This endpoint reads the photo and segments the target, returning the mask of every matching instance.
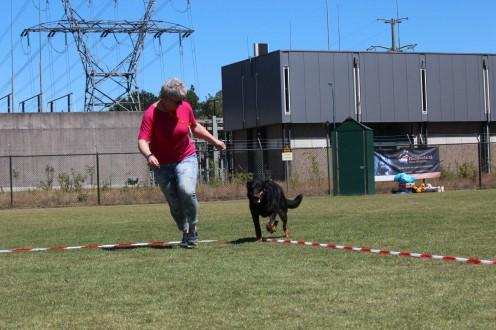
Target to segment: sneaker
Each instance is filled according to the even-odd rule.
[[[179,244],[180,247],[187,248],[191,248],[191,245],[190,247],[188,239],[189,235],[187,232],[183,232],[183,236],[181,242]]]
[[[190,246],[198,246],[198,232],[195,230],[193,230],[193,231],[187,234],[187,244]]]

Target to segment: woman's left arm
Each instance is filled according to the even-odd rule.
[[[192,127],[191,126],[191,131],[194,136],[198,138],[202,139],[208,142],[214,146],[219,150],[223,150],[227,149],[224,142],[220,140],[215,138],[206,128],[199,123],[197,121],[196,126]]]

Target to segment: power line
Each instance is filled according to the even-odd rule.
[[[26,9],[29,4],[30,4],[30,0],[25,0],[24,4],[22,6],[18,11],[14,17],[11,23],[10,22],[11,26],[24,16],[22,14]],[[5,29],[3,33],[0,36],[0,41],[4,41],[2,40],[8,35],[10,31],[9,29]]]
[[[56,22],[42,23],[30,28],[24,29],[21,35],[26,37],[31,32],[47,32],[49,38],[57,33],[71,33],[75,39],[77,47],[86,75],[85,102],[85,111],[104,110],[116,105],[130,111],[139,110],[139,100],[133,100],[128,104],[124,104],[120,99],[127,94],[130,98],[138,88],[136,77],[137,64],[144,47],[144,39],[147,34],[152,34],[156,39],[165,33],[179,35],[180,45],[183,39],[191,35],[193,30],[177,24],[151,19],[155,0],[149,0],[143,18],[137,21],[117,21],[95,20],[85,20],[72,8],[70,0],[62,0],[64,5],[65,19]],[[126,34],[130,37],[133,51],[111,69],[106,69],[105,65],[96,59],[93,54],[94,50],[90,49],[87,44],[89,34],[99,34],[102,39],[109,35]],[[102,87],[106,81],[121,87],[122,92],[116,97],[111,97]]]
[[[199,82],[198,68],[196,54],[196,50],[195,39],[194,34],[190,40],[191,44],[192,57],[194,74],[195,87],[196,85],[198,92],[199,94],[201,90]],[[188,21],[190,26],[194,28],[192,14],[192,10],[190,0],[187,0],[187,5]]]
[[[67,33],[64,33],[65,40],[55,40],[54,35],[53,37],[42,40],[41,50],[46,52],[50,62],[43,65],[44,70],[51,70],[50,75],[52,82],[51,93],[55,96],[65,93],[73,92],[73,87],[80,91],[84,90],[84,81],[80,81],[85,74],[84,66],[81,72],[78,63],[82,63],[80,59],[72,59],[72,48],[75,43],[74,39],[67,41]],[[39,47],[31,43],[30,47],[23,47],[23,52],[27,55],[28,61],[17,68],[14,77],[20,77],[29,71],[29,78],[22,79],[25,86],[19,86],[23,88],[16,88],[17,94],[35,93],[35,88],[34,84],[39,78],[38,70],[33,71],[35,67],[33,60],[39,56]],[[115,38],[91,38],[91,44],[89,47],[91,50],[104,48],[104,52],[98,55],[97,61],[102,62],[111,60],[111,63],[117,63],[114,57],[110,57],[111,54],[119,53],[119,48],[123,46],[130,47],[131,43],[124,39],[122,35],[111,35]],[[77,1],[77,10],[84,7],[99,4],[98,9],[94,10],[97,18],[101,18],[103,12],[109,8],[109,2],[114,4],[114,13],[117,8],[116,4],[117,0],[110,0],[105,2],[89,3],[88,0],[81,0]],[[159,51],[164,54],[177,47],[178,39],[167,40],[165,44],[161,38],[157,38],[160,45],[164,44],[164,48]],[[146,62],[140,63],[139,68],[140,71],[147,68],[154,62],[161,60],[161,63],[165,61],[164,56],[160,56],[160,58],[147,56]],[[113,88],[107,84],[106,86],[100,86],[104,92],[113,92],[124,87],[114,84],[118,87]],[[20,49],[20,45],[24,46],[23,40],[27,40],[29,45],[29,38],[16,38],[14,49]],[[170,0],[157,2],[157,11],[170,3]],[[22,4],[24,9],[34,0],[25,0]],[[10,79],[2,85],[2,90],[7,90]],[[7,54],[0,62],[3,66],[9,58]],[[14,12],[13,19],[20,16],[15,14],[19,11],[14,8]],[[148,48],[156,42],[145,44],[144,49]],[[77,108],[83,109],[82,102],[79,102]],[[41,0],[42,4],[40,8],[45,9],[44,4],[45,0]],[[50,6],[50,10],[53,15],[54,6]],[[29,96],[20,95],[20,99],[24,99]],[[56,55],[47,53],[55,50]],[[80,93],[80,92],[75,93],[76,99]],[[49,49],[45,46],[48,41]],[[49,21],[49,14],[45,13]],[[105,69],[111,70],[107,66]],[[163,63],[162,68],[166,67]],[[61,69],[65,66],[65,70]],[[55,68],[56,72],[52,72]]]

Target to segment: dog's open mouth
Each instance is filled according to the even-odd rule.
[[[263,189],[262,191],[261,191],[256,194],[255,193],[256,201],[258,204],[261,203],[262,198],[264,193]]]

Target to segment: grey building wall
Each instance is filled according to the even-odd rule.
[[[226,109],[226,101],[230,110],[224,114],[224,121],[229,122],[240,128],[263,126],[281,122],[282,118],[281,110],[282,106],[281,91],[280,58],[277,53],[272,53],[241,62],[232,64],[222,68],[223,83],[222,85],[223,95],[227,92],[228,98],[223,97],[223,105]]]
[[[365,123],[473,122],[485,122],[483,64],[485,60],[489,71],[489,97],[491,105],[495,105],[496,56],[484,54],[399,53],[349,52],[277,51],[229,65],[222,68],[225,127],[228,131],[279,124],[302,124],[332,122],[334,105],[336,122],[341,122],[349,116],[356,118],[357,103],[354,96],[357,91],[355,65],[359,68],[361,121]],[[284,108],[283,69],[286,65],[290,69],[290,113],[286,115]],[[422,92],[420,70],[426,68],[427,113],[422,112]],[[332,90],[328,82],[333,82],[335,99],[333,103]],[[488,119],[493,120],[493,114]]]
[[[494,117],[495,119],[494,111],[496,111],[496,60],[496,56],[487,56],[487,61],[489,69],[490,91],[489,100],[490,98],[490,104],[492,108],[491,111],[491,119],[492,121]],[[483,57],[486,58],[486,56]]]
[[[360,57],[361,92],[362,106],[362,121],[367,122],[415,122],[422,121],[420,82],[420,65],[418,56],[415,54],[404,54],[404,56],[392,56],[388,54],[362,53]]]
[[[332,88],[329,84],[331,81],[334,85],[335,105],[334,103],[335,117],[343,119],[354,115],[353,73],[352,68],[353,57],[351,53],[309,52],[281,52],[282,65],[289,65],[290,83],[290,115],[285,117],[283,123],[323,123],[327,121],[333,122]]]
[[[451,55],[429,54],[425,56],[426,61],[428,92],[428,121],[484,121],[484,111],[482,67],[482,56],[478,55]]]

